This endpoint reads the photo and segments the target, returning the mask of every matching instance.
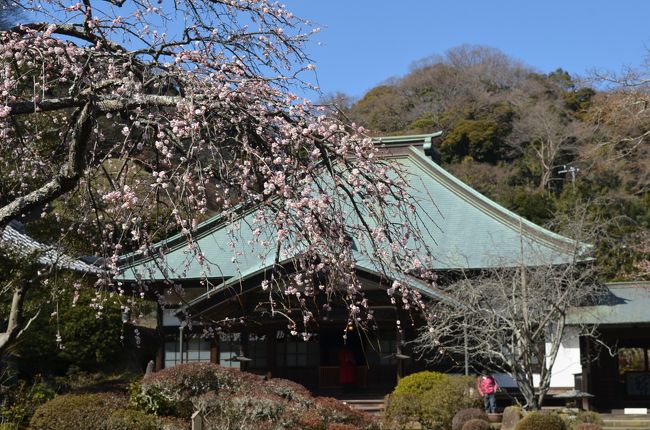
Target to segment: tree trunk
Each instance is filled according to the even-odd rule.
[[[2,356],[16,340],[20,334],[23,327],[23,319],[25,295],[28,289],[28,281],[21,282],[14,288],[12,302],[6,330],[4,333],[0,333],[0,356]]]

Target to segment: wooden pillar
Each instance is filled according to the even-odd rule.
[[[183,355],[184,353],[184,343],[183,334],[185,326],[182,322],[179,328],[179,346],[180,362],[181,364],[185,362]]]
[[[239,350],[238,357],[244,357],[249,358],[248,351],[248,328],[244,325],[241,329],[239,339]],[[240,360],[240,370],[246,371],[248,367],[248,360]]]
[[[580,343],[584,344],[584,356],[581,347],[581,368],[582,372],[581,377],[581,387],[578,388],[583,392],[594,394],[591,391],[592,387],[591,380],[591,367],[592,363],[591,350],[591,339],[588,337],[583,337]],[[589,398],[584,398],[580,400],[582,403],[582,409],[587,410],[591,409]]]
[[[396,337],[396,356],[395,356],[397,372],[397,384],[403,375],[403,361],[399,358],[402,354],[402,336],[401,327],[397,324]]]
[[[218,364],[219,362],[219,339],[218,335],[215,335],[211,341],[210,358],[210,362],[213,363]]]
[[[158,342],[159,342],[155,359],[155,370],[158,371],[162,370],[164,366],[165,337],[163,321],[163,314],[161,305],[157,304],[156,310]]]
[[[164,347],[165,349],[164,337],[162,343],[162,344],[158,346],[157,351],[155,358],[155,371],[159,371],[163,369],[164,361]]]

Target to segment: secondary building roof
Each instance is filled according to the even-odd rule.
[[[5,227],[0,236],[0,245],[18,253],[22,256],[26,256],[34,255],[38,260],[39,264],[46,266],[55,266],[63,269],[86,273],[98,273],[102,270],[96,266],[74,258],[64,253],[59,247],[52,245],[47,245],[36,240],[25,233],[22,224],[16,221],[12,221]]]
[[[411,194],[419,203],[414,215],[428,221],[430,237],[428,245],[435,257],[434,269],[444,270],[477,269],[521,264],[532,265],[567,263],[572,260],[576,245],[573,241],[534,224],[508,210],[474,190],[436,164],[428,154],[432,139],[441,134],[392,137],[377,139],[376,144],[386,149],[388,156],[401,165],[409,180]],[[271,266],[276,260],[274,252],[261,247],[258,240],[253,240],[254,208],[240,208],[240,215],[234,219],[213,218],[200,225],[195,233],[194,242],[205,257],[205,262],[198,261],[195,254],[180,236],[175,236],[160,244],[164,247],[163,256],[155,259],[133,254],[124,261],[121,279],[126,280],[184,280],[210,278],[218,278],[222,281],[233,278],[240,280]],[[371,260],[358,251],[357,268],[371,272],[382,272]],[[265,232],[271,237],[274,232]]]
[[[648,323],[650,314],[650,282],[619,282],[605,284],[606,291],[601,298],[598,305],[573,308],[567,319],[568,324],[593,324],[604,325]]]

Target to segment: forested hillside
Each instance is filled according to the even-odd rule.
[[[649,87],[638,72],[620,78],[620,82],[604,79],[581,80],[560,69],[550,74],[540,73],[493,48],[481,46],[461,46],[447,52],[444,56],[429,58],[416,64],[405,77],[391,79],[367,92],[361,99],[351,102],[347,96],[340,94],[332,98],[347,117],[368,129],[372,135],[416,134],[442,130],[445,134],[438,142],[439,161],[451,172],[478,190],[512,210],[539,224],[547,224],[587,207],[592,226],[605,227],[598,248],[599,263],[606,279],[636,279],[648,276],[650,209],[650,150],[646,138],[650,132]]]

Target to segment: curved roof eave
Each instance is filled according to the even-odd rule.
[[[593,249],[593,245],[582,243],[578,243],[574,240],[561,235],[539,226],[507,209],[472,188],[448,172],[436,163],[422,151],[414,147],[409,147],[410,158],[433,177],[436,181],[459,197],[512,230],[519,230],[526,236],[538,243],[549,247],[563,254],[572,254],[576,252],[580,254],[579,261],[589,261],[588,255]],[[401,157],[397,154],[396,158]]]
[[[412,276],[394,273],[383,274],[376,270],[360,262],[354,265],[356,270],[363,272],[375,277],[392,281],[399,281],[416,290],[428,298],[440,300],[449,300],[443,292],[433,289],[426,283]],[[233,287],[238,284],[243,284],[250,279],[271,270],[274,265],[264,264],[260,264],[242,273],[241,276],[229,279],[218,285],[189,302],[180,308],[176,313],[184,313],[187,309],[197,305],[209,299],[213,296]],[[283,266],[294,261],[294,258],[289,258],[277,263],[277,265]],[[206,312],[203,309],[200,313]]]
[[[167,238],[161,240],[152,245],[146,255],[139,251],[133,251],[123,255],[119,259],[118,264],[126,269],[148,262],[154,259],[152,255],[158,250],[166,246],[170,247],[164,251],[167,254],[187,245],[187,242],[183,234],[179,232]],[[244,217],[257,207],[249,203],[247,204],[240,204],[233,207],[231,213],[237,216],[234,218],[230,218],[221,214],[215,215],[200,223],[196,227],[193,232],[193,239],[197,240],[219,229],[229,222],[238,220]]]

